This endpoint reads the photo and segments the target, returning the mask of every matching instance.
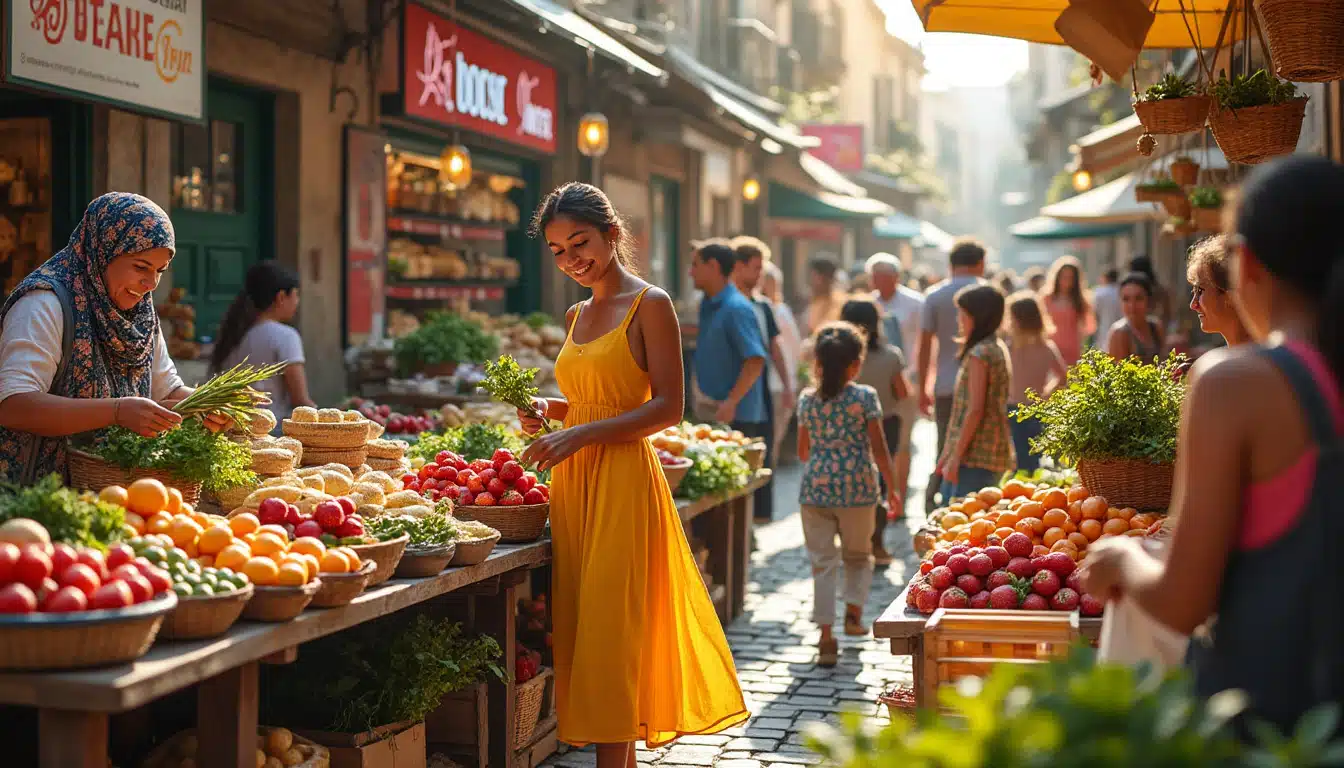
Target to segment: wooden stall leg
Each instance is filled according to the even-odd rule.
[[[488,716],[490,737],[489,744],[489,765],[493,768],[512,768],[514,760],[513,750],[514,734],[514,710],[515,704],[513,674],[516,652],[516,587],[526,575],[519,570],[502,575],[498,592],[494,597],[476,597],[476,618],[478,630],[493,637],[503,650],[501,664],[509,679],[501,681],[492,676],[488,680]]]
[[[722,624],[727,625],[731,620],[731,598],[726,595],[725,591],[731,590],[734,577],[734,561],[732,513],[734,503],[730,502],[713,507],[701,516],[706,519],[706,544],[709,550],[709,569],[712,581],[711,597],[715,599],[716,612]]]
[[[104,713],[70,711],[66,710],[42,709],[39,713],[39,742],[40,762],[41,768],[106,768],[108,764],[108,716]]]
[[[251,662],[227,671],[202,682],[198,687],[197,706],[198,764],[203,768],[255,768],[256,762],[259,692],[258,662]]]
[[[920,708],[937,706],[936,688],[937,674],[929,675],[933,670],[927,669],[928,665],[935,662],[931,654],[932,648],[928,648],[924,634],[922,632],[911,639],[913,685],[915,694],[916,706]],[[926,655],[926,650],[931,652]]]
[[[753,524],[753,493],[734,500],[730,517],[731,541],[731,554],[733,562],[731,583],[727,584],[728,621],[732,621],[744,614],[746,589],[749,577],[751,554],[751,536]]]

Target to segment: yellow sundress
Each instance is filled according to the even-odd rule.
[[[553,646],[559,738],[572,745],[640,741],[654,748],[683,735],[714,733],[746,721],[748,714],[726,638],[689,548],[672,495],[650,440],[584,447],[554,469],[551,500]],[[641,291],[620,326],[584,345],[572,339],[573,323],[555,366],[555,377],[568,402],[567,429],[638,408],[652,397],[650,381],[629,350],[627,329],[643,296]]]

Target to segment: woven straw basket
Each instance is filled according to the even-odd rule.
[[[112,485],[128,486],[137,479],[146,478],[157,479],[167,486],[177,488],[186,502],[195,505],[200,501],[202,483],[182,480],[165,471],[150,469],[123,469],[100,458],[69,446],[67,451],[70,484],[74,489],[98,491]]]
[[[0,616],[0,670],[44,670],[84,668],[129,662],[145,654],[157,635],[165,616],[177,606],[177,596],[170,592],[143,603],[119,609],[56,614],[28,614]]]
[[[755,471],[762,469],[764,465],[766,453],[766,446],[762,443],[756,443],[745,447],[744,451],[747,463],[752,470]]]
[[[1240,108],[1236,110],[1223,110],[1216,106],[1209,112],[1209,123],[1217,143],[1229,161],[1242,164],[1258,164],[1271,158],[1295,152],[1305,114],[1307,98],[1303,97],[1279,104]]]
[[[491,554],[501,538],[499,533],[486,538],[470,540],[460,540],[455,542],[455,552],[449,563],[450,567],[461,567],[475,565],[485,561]]]
[[[1156,100],[1138,101],[1133,103],[1134,110],[1147,133],[1157,135],[1176,135],[1194,132],[1202,129],[1209,114],[1211,102],[1210,96],[1200,96]]]
[[[527,746],[540,720],[541,709],[547,685],[553,674],[552,669],[542,669],[534,678],[515,686],[515,730],[513,744],[513,749],[518,750]]]
[[[243,617],[253,621],[282,622],[294,619],[304,611],[322,585],[321,579],[314,579],[303,586],[254,586],[255,592],[244,608]]]
[[[210,638],[225,634],[240,617],[247,603],[254,593],[254,585],[248,584],[245,588],[221,595],[179,597],[177,606],[165,619],[158,635],[164,639],[181,640]]]
[[[366,589],[369,578],[377,568],[377,564],[371,560],[365,560],[360,570],[349,573],[321,573],[321,585],[308,607],[328,608],[344,606],[350,603]]]
[[[302,467],[320,466],[327,464],[340,464],[354,470],[364,465],[367,459],[367,449],[364,443],[357,448],[333,449],[305,448],[301,463]]]
[[[525,543],[538,540],[544,534],[549,514],[549,503],[533,505],[505,506],[459,506],[454,508],[453,516],[465,520],[477,520],[500,532],[502,543]]]
[[[365,588],[370,588],[381,584],[392,577],[409,541],[409,534],[404,534],[399,537],[389,541],[366,545],[360,545],[349,547],[363,560],[374,560],[378,566],[370,576]]]
[[[324,449],[328,450],[361,448],[369,438],[368,422],[362,420],[346,422],[296,422],[290,419],[282,421],[282,431],[285,436],[292,437],[304,444],[306,454],[308,449]]]
[[[1196,229],[1201,231],[1216,232],[1221,231],[1222,227],[1222,213],[1221,209],[1215,208],[1207,208],[1193,207],[1191,214],[1191,219]]]
[[[1281,78],[1296,82],[1328,82],[1344,78],[1344,6],[1337,0],[1256,0],[1256,6],[1277,73]]]
[[[675,493],[693,465],[693,461],[689,459],[682,459],[679,464],[671,465],[663,464],[662,467],[670,492]]]
[[[1084,486],[1093,494],[1105,497],[1112,507],[1130,507],[1141,511],[1166,510],[1170,503],[1174,472],[1174,464],[1155,464],[1140,460],[1126,459],[1084,460],[1077,461],[1077,470]]]
[[[1172,162],[1169,168],[1170,175],[1175,182],[1183,186],[1194,186],[1197,182],[1200,169],[1200,165],[1192,160],[1185,158],[1181,158]]]
[[[456,549],[455,543],[450,543],[446,546],[432,547],[408,548],[404,553],[394,572],[395,578],[427,578],[436,576],[446,568],[453,559]]]

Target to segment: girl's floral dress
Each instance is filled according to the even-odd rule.
[[[868,422],[882,418],[878,395],[872,387],[849,382],[833,400],[823,400],[814,388],[807,390],[801,395],[798,407],[799,424],[807,429],[810,442],[810,452],[805,467],[800,500],[801,505],[831,508],[841,508],[874,505],[879,499],[878,473],[872,458],[868,435]]]

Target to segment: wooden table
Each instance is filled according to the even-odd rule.
[[[502,596],[486,604],[482,622],[503,648],[505,669],[512,669],[515,645],[513,635],[514,588],[520,570],[540,566],[552,557],[549,539],[522,545],[500,545],[486,562],[473,566],[449,569],[436,576],[422,579],[394,579],[363,594],[346,607],[308,610],[292,621],[275,624],[242,621],[221,637],[207,640],[157,643],[146,656],[129,664],[88,671],[33,673],[0,673],[0,703],[38,707],[40,760],[43,768],[105,768],[108,764],[108,715],[134,709],[166,695],[198,683],[198,760],[202,768],[254,768],[259,695],[258,664],[267,660],[292,660],[299,645],[439,596],[476,585],[490,586],[483,592]],[[507,735],[512,729],[512,696],[491,695],[491,731]]]
[[[892,655],[912,657],[913,684],[917,705],[923,707],[927,703],[922,700],[924,669],[924,632],[928,617],[907,604],[909,584],[873,624],[873,633],[875,638],[890,640],[890,647]],[[1096,643],[1100,634],[1102,619],[1098,617],[1080,617],[1079,626],[1082,635],[1091,643]]]
[[[706,541],[709,551],[710,574],[716,587],[710,592],[721,621],[725,626],[744,612],[745,594],[749,575],[754,492],[768,483],[772,475],[771,470],[763,469],[758,471],[746,486],[730,493],[703,497],[694,501],[677,499],[677,507],[689,540],[691,522],[704,515],[709,523]]]

